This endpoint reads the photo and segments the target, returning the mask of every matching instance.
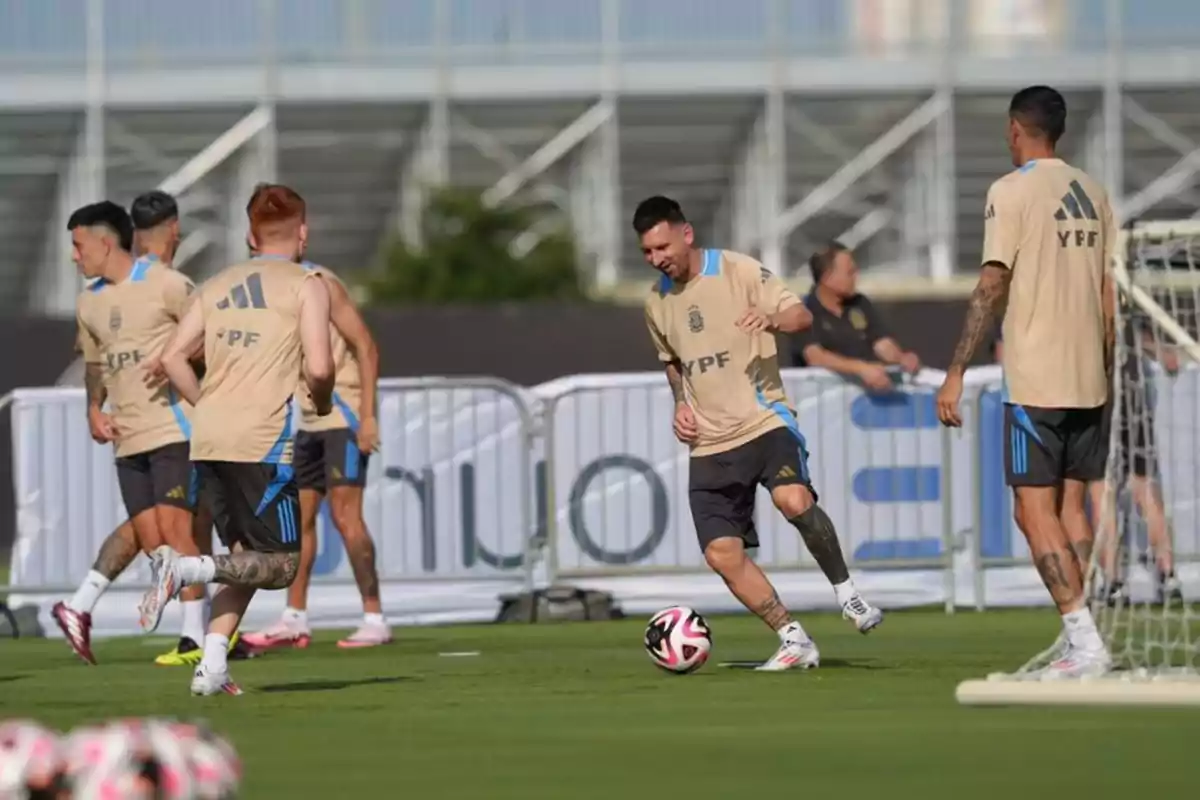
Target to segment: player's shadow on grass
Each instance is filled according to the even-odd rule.
[[[272,693],[336,691],[344,689],[364,686],[400,683],[418,679],[406,676],[391,676],[389,677],[376,677],[348,680],[315,680],[266,685],[258,688],[256,691]]]
[[[24,679],[28,677],[27,675],[19,674],[13,675],[0,675],[0,683],[6,683],[18,681]]]

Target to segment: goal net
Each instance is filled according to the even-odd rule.
[[[1123,232],[1113,259],[1119,292],[1110,449],[1104,490],[1093,497],[1091,513],[1097,536],[1088,575],[1090,606],[1115,663],[1112,673],[1102,678],[1043,681],[1043,669],[1062,653],[1063,639],[1013,673],[960,684],[957,699],[964,704],[1121,704],[1200,705],[1200,536],[1200,219],[1175,222],[1139,224]]]

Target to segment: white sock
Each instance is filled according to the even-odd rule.
[[[289,625],[306,629],[308,626],[306,609],[297,609],[290,607],[286,607],[282,616],[283,621]]]
[[[198,644],[204,642],[205,634],[206,599],[202,598],[197,600],[181,601],[182,619],[181,636],[188,638]]]
[[[179,558],[176,563],[180,580],[186,585],[206,584],[212,582],[215,576],[215,562],[211,556],[203,556],[193,557],[185,556]]]
[[[832,585],[839,605],[845,605],[857,592],[855,585],[851,579],[848,579],[841,583]]]
[[[218,634],[209,633],[204,639],[202,660],[201,665],[210,673],[223,673],[227,671],[227,653],[229,642],[229,637]]]
[[[1085,607],[1079,610],[1062,615],[1064,626],[1069,643],[1074,647],[1091,651],[1100,650],[1104,648],[1103,640],[1097,628],[1091,610]]]
[[[73,596],[66,604],[72,610],[83,613],[91,613],[99,599],[107,589],[111,582],[108,578],[92,569],[87,575]]]
[[[381,613],[364,613],[364,623],[369,626],[380,627],[385,627],[387,623],[383,614]]]
[[[781,641],[784,645],[808,642],[810,638],[799,622],[793,621],[776,631]]]

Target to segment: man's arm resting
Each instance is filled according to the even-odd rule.
[[[863,371],[872,365],[868,362],[840,355],[817,344],[810,344],[803,348],[802,355],[806,366],[823,368],[850,377],[860,377]]]
[[[199,401],[201,392],[200,383],[189,361],[198,348],[203,347],[205,329],[202,309],[199,303],[191,303],[164,349],[162,360],[162,367],[169,381],[186,401],[194,406]]]
[[[995,320],[1001,316],[1006,305],[1012,274],[1010,270],[995,262],[988,262],[983,265],[978,283],[970,298],[966,320],[948,372],[961,376],[980,346],[995,329]]]
[[[872,347],[873,351],[880,360],[886,364],[899,364],[906,353],[893,338],[886,336],[877,340]]]
[[[356,356],[359,367],[362,390],[359,412],[362,419],[374,419],[376,414],[376,388],[379,371],[379,356],[376,342],[345,288],[339,282],[331,280],[326,282],[330,297],[330,320]]]

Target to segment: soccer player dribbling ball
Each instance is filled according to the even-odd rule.
[[[636,208],[632,223],[647,262],[662,274],[645,302],[646,323],[675,397],[674,435],[690,447],[689,498],[694,523],[707,564],[720,575],[736,598],[780,636],[779,650],[757,669],[771,671],[818,667],[820,654],[814,642],[784,606],[768,578],[745,550],[759,545],[753,519],[757,486],[766,486],[776,507],[797,530],[834,589],[844,615],[864,634],[882,622],[882,613],[864,601],[850,578],[833,523],[819,505],[809,477],[806,445],[783,389],[774,334],[798,332],[812,323],[811,315],[783,282],[750,257],[729,251],[696,248],[693,230],[675,200],[652,196]]]
[[[970,301],[965,327],[936,403],[942,424],[961,426],[959,410],[965,367],[994,328],[996,316],[1003,315],[1004,426],[1006,483],[1013,488],[1015,520],[1028,542],[1036,567],[1062,617],[1064,627],[1057,655],[1045,670],[1044,677],[1074,677],[1105,673],[1112,662],[1086,601],[1084,588],[1094,537],[1084,505],[1089,482],[1104,479],[1109,439],[1105,408],[1110,392],[1114,336],[1115,294],[1110,263],[1117,232],[1106,192],[1095,180],[1056,157],[1055,147],[1066,127],[1066,104],[1059,91],[1036,85],[1019,91],[1010,103],[1007,138],[1015,170],[992,184],[987,195],[981,275]]]

